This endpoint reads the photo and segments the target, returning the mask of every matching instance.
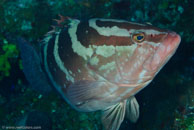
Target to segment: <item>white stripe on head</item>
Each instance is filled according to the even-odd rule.
[[[143,32],[148,35],[155,34],[166,34],[166,32],[162,32],[152,29],[131,29],[129,30],[117,27],[118,26],[108,27],[100,27],[96,25],[96,21],[98,20],[101,21],[110,22],[108,21],[113,22],[124,23],[128,23],[136,25],[144,26],[146,25],[142,24],[130,22],[123,20],[106,19],[100,19],[96,18],[94,19],[90,19],[89,22],[89,26],[95,29],[100,35],[107,36],[120,36],[127,37],[132,36],[129,34],[132,34],[136,32]]]
[[[78,20],[72,20],[70,26],[68,30],[69,35],[71,39],[72,44],[72,48],[74,52],[75,53],[76,53],[82,57],[86,60],[89,58],[87,57],[91,57],[93,53],[93,49],[91,48],[87,48],[83,46],[80,42],[81,41],[78,41],[76,33],[78,25],[79,25],[80,21]]]
[[[109,28],[111,27],[98,27],[96,24],[96,20],[102,20],[100,19],[90,19],[89,22],[89,26],[95,29],[100,35],[107,36],[118,36],[129,37],[130,35],[127,29],[122,29],[116,26]]]
[[[56,36],[54,45],[54,49],[53,53],[55,60],[55,61],[60,69],[61,69],[61,72],[62,70],[64,74],[65,72],[66,78],[67,80],[73,82],[74,82],[74,79],[68,71],[64,66],[64,64],[61,59],[59,55],[58,49],[59,49],[58,45],[59,35],[60,31],[56,33]]]

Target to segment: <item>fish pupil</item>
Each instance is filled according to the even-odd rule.
[[[143,36],[137,36],[137,40],[142,40],[143,38]]]

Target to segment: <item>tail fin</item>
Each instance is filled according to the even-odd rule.
[[[48,94],[52,89],[51,85],[49,83],[45,73],[44,72],[41,67],[41,60],[38,54],[35,49],[34,49],[32,45],[30,45],[27,41],[22,38],[18,38],[17,41],[18,46],[21,54],[22,61],[24,74],[25,74],[26,78],[29,82],[34,90],[38,91],[43,94]]]

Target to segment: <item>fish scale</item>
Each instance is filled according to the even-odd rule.
[[[41,45],[42,47],[41,56],[39,60],[37,57],[31,57],[32,64],[28,64],[28,62],[23,59],[23,63],[25,74],[32,85],[39,80],[39,85],[49,85],[45,82],[51,82],[52,84],[65,100],[75,109],[79,111],[88,112],[102,110],[102,122],[106,130],[118,130],[125,116],[133,122],[136,122],[139,116],[139,106],[134,96],[137,93],[149,84],[164,65],[172,56],[175,52],[181,40],[180,36],[174,32],[159,28],[146,24],[142,24],[115,19],[102,19],[96,18],[83,21],[66,17],[60,16],[61,20],[56,20],[59,25],[47,34]],[[38,79],[28,78],[32,71],[26,69],[30,67],[34,68],[33,74],[41,75],[44,82]],[[20,46],[21,54],[25,53],[24,49],[28,50],[33,49],[22,41]],[[39,64],[33,62],[34,60],[43,61]],[[35,70],[41,66],[43,71]],[[68,25],[61,25],[64,23],[68,23]],[[46,80],[45,75],[48,77],[48,81]],[[30,52],[35,53],[35,50]]]

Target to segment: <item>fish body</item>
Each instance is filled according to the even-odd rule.
[[[134,123],[138,119],[139,113],[139,106],[134,96],[138,92],[148,85],[159,71],[175,52],[180,42],[180,36],[174,32],[154,27],[152,25],[135,23],[129,22],[124,20],[106,19],[100,19],[96,18],[83,21],[68,18],[69,22],[68,26],[63,27],[48,34],[41,45],[41,51],[40,62],[43,75],[47,78],[69,104],[77,110],[87,112],[101,110],[103,111],[102,118],[102,122],[107,130],[118,130],[126,114],[129,119]],[[63,16],[62,18],[59,22],[65,21]],[[28,65],[24,64],[24,68]]]

